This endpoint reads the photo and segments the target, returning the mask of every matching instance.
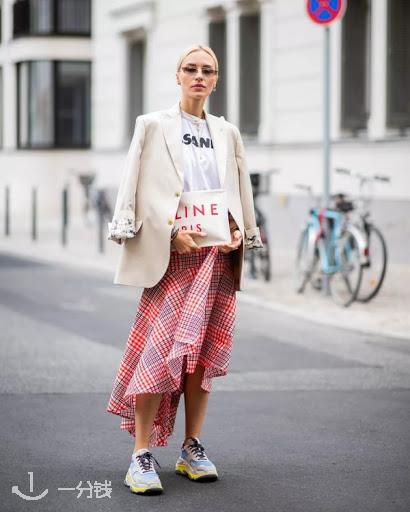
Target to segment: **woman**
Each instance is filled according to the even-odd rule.
[[[184,392],[185,410],[185,436],[175,470],[195,481],[218,479],[216,467],[209,459],[199,438],[205,414],[213,377],[226,375],[230,359],[236,311],[236,291],[241,289],[244,246],[251,248],[262,246],[259,230],[255,223],[251,183],[246,165],[242,140],[237,128],[222,117],[213,116],[204,110],[204,102],[216,87],[219,72],[216,54],[208,47],[197,45],[187,49],[177,62],[176,79],[181,88],[181,100],[170,109],[139,116],[124,168],[108,238],[123,246],[114,282],[144,288],[107,408],[108,412],[121,416],[121,427],[136,438],[130,466],[124,482],[132,492],[153,494],[164,490],[154,466],[150,446],[166,446],[173,429],[180,396]],[[225,188],[228,206],[231,243],[202,247],[198,241],[208,235],[192,230],[177,230],[174,223],[182,192]]]

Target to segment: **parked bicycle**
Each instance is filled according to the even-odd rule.
[[[370,217],[370,210],[372,186],[375,182],[389,183],[391,179],[387,176],[375,175],[366,175],[359,173],[352,173],[350,170],[342,168],[336,168],[337,173],[346,175],[358,181],[358,194],[356,202],[349,201],[345,194],[337,194],[335,200],[335,207],[341,211],[346,217],[351,212],[355,210],[357,214],[353,224],[360,231],[358,236],[365,240],[360,244],[363,246],[362,255],[362,263],[363,275],[361,285],[356,300],[363,302],[367,302],[374,298],[380,290],[386,275],[388,255],[387,252],[387,246],[381,231],[375,226]]]
[[[309,216],[300,233],[297,250],[295,276],[296,280],[295,286],[297,293],[303,293],[308,282],[311,282],[314,288],[321,289],[325,278],[329,286],[330,295],[337,304],[347,307],[355,300],[360,287],[362,276],[362,269],[360,261],[360,249],[354,229],[341,212],[331,208],[321,208],[317,206],[310,209]],[[312,188],[307,185],[299,184],[295,187],[308,192],[312,198]]]
[[[268,171],[254,171],[250,173],[252,187],[254,199],[254,204],[256,223],[259,227],[263,247],[249,251],[245,251],[244,260],[245,258],[245,275],[254,279],[262,279],[269,282],[271,278],[271,254],[269,241],[267,231],[267,225],[266,218],[259,207],[258,198],[261,195],[268,194],[270,190],[270,185],[271,175],[278,171],[273,169]]]

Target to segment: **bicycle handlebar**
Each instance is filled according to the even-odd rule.
[[[298,189],[304,190],[310,192],[312,188],[311,186],[303,184],[294,184],[294,187]]]
[[[351,171],[347,169],[343,168],[337,168],[334,170],[338,173],[348,175],[350,176],[351,175]]]
[[[280,173],[280,169],[276,168],[269,168],[271,169],[266,169],[262,170],[258,169],[250,169],[249,174],[254,175],[271,175]]]
[[[391,181],[391,177],[384,175],[375,175],[371,176],[369,175],[367,176],[359,173],[355,173],[353,174],[349,169],[341,168],[335,168],[335,171],[340,174],[349,175],[350,177],[359,179],[363,181],[368,181],[372,180],[377,181],[384,182],[386,183]]]
[[[374,178],[376,180],[384,182],[389,182],[391,181],[390,177],[387,176],[375,175]]]

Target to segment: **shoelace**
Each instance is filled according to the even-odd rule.
[[[154,470],[153,459],[158,465],[160,469],[161,467],[159,463],[152,453],[148,451],[140,455],[136,456],[136,461],[137,459],[143,473],[144,472],[152,471]]]
[[[206,460],[207,458],[203,445],[193,438],[190,438],[193,440],[193,444],[187,445],[185,446],[188,448],[192,450],[196,458],[202,460]]]

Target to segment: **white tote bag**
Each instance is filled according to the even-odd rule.
[[[174,224],[181,230],[185,229],[207,233],[207,237],[193,237],[196,244],[201,247],[220,245],[231,243],[231,237],[229,225],[226,191],[223,189],[211,189],[209,190],[187,191],[182,193]]]

